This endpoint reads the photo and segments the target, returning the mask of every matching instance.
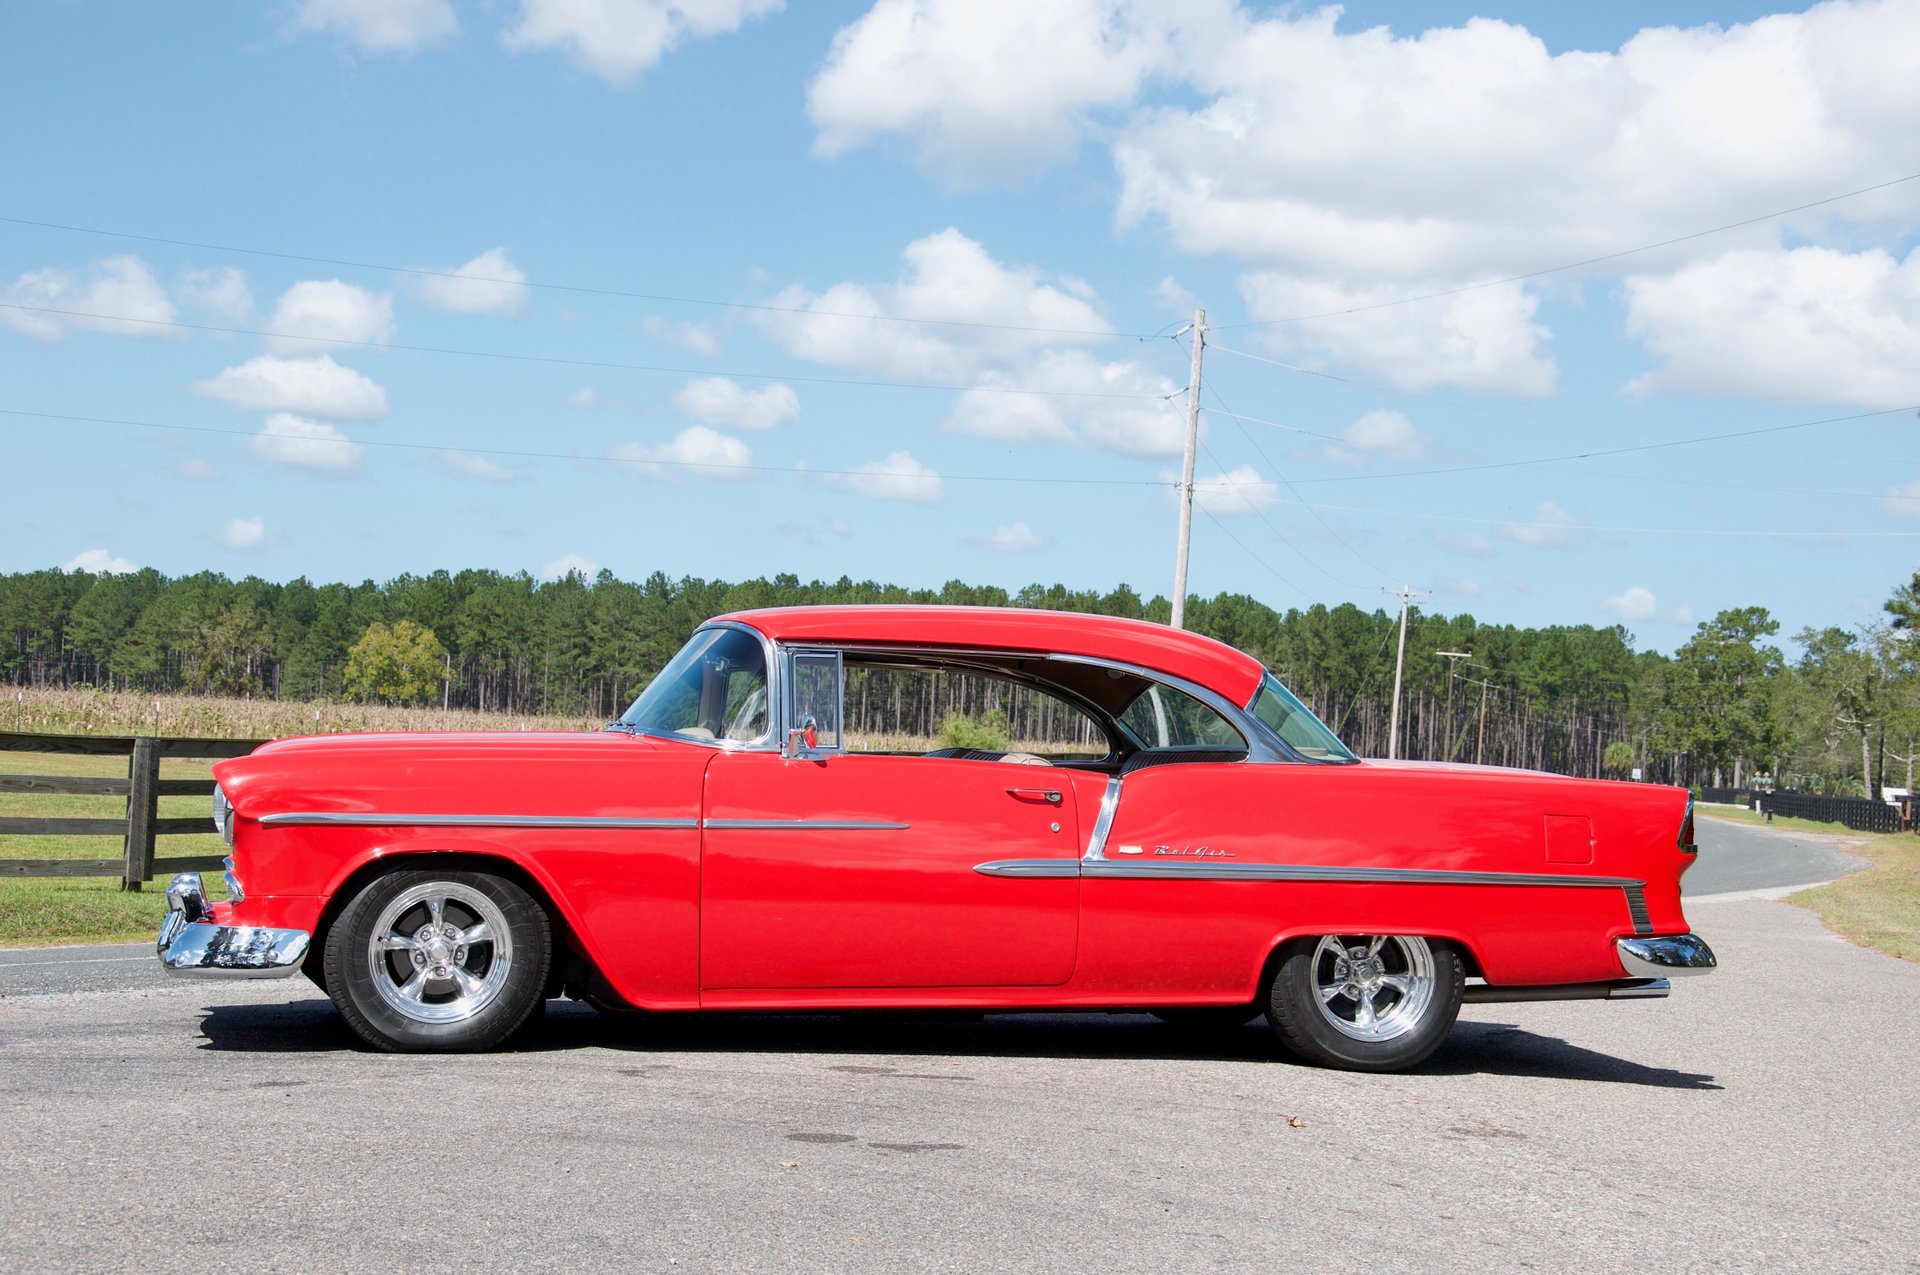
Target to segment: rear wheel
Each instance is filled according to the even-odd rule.
[[[1269,998],[1269,1023],[1288,1049],[1307,1061],[1341,1069],[1379,1072],[1399,1070],[1418,1064],[1440,1046],[1457,1018],[1464,984],[1464,969],[1454,949],[1415,936],[1331,935],[1295,942],[1276,971]]]
[[[367,884],[342,912],[328,935],[324,963],[327,991],[356,1033],[380,1049],[403,1052],[449,1052],[482,1050],[498,1045],[524,1025],[541,1002],[550,958],[550,926],[542,906],[513,881],[481,872],[411,870],[388,873]]]

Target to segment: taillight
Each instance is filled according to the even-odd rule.
[[[1698,848],[1695,841],[1694,804],[1690,795],[1677,839],[1678,848],[1685,854],[1697,854]]]

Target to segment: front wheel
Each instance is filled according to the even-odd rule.
[[[379,1049],[400,1052],[456,1052],[489,1049],[503,1042],[527,1021],[542,999],[550,957],[550,924],[540,904],[514,882],[485,873],[444,870],[411,870],[388,873],[369,882],[345,908],[328,934],[324,960],[327,991],[356,1033]]]
[[[1288,951],[1274,975],[1269,998],[1269,1023],[1286,1047],[1304,1060],[1339,1069],[1375,1072],[1395,1071],[1413,1066],[1434,1053],[1452,1028],[1462,1001],[1465,969],[1453,948],[1413,936],[1329,935],[1297,942]]]

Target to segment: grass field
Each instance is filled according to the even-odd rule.
[[[1911,961],[1920,962],[1920,837],[1911,832],[1880,834],[1854,832],[1835,825],[1799,819],[1777,818],[1766,826],[1836,837],[1844,841],[1847,851],[1871,860],[1874,866],[1821,887],[1794,894],[1788,901],[1814,911],[1828,927],[1853,942]],[[1743,808],[1696,806],[1702,816],[1758,825],[1767,823],[1761,815]]]

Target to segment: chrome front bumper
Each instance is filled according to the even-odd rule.
[[[199,873],[176,874],[167,891],[168,909],[156,943],[159,960],[168,973],[185,976],[267,978],[286,977],[297,972],[308,951],[311,935],[303,930],[214,924]]]
[[[1669,978],[1705,974],[1716,968],[1716,958],[1706,943],[1691,933],[1682,935],[1653,937],[1627,937],[1616,940],[1617,955],[1624,972],[1636,978]]]

